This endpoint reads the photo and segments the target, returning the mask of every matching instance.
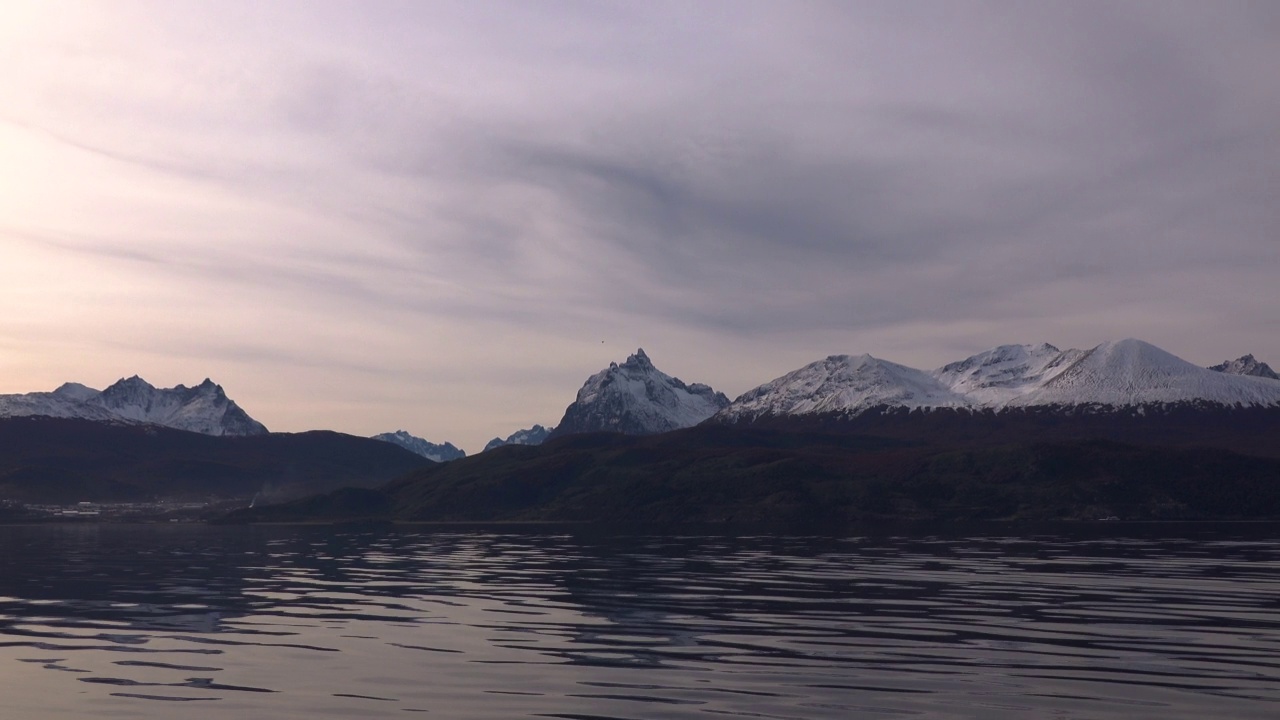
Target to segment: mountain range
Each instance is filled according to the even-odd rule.
[[[1273,406],[1280,403],[1280,376],[1251,355],[1202,369],[1144,341],[1129,339],[1102,344],[1087,350],[1061,350],[1050,344],[1000,346],[932,370],[921,370],[867,355],[831,355],[756,387],[732,401],[702,382],[688,384],[657,369],[643,349],[589,377],[554,428],[537,425],[488,442],[485,451],[506,445],[536,445],[554,437],[593,432],[617,432],[629,435],[659,434],[705,422],[740,423],[790,416],[832,415],[851,418],[874,408],[980,410],[1002,411],[1022,407],[1049,407],[1096,412],[1190,404],[1214,406]],[[267,429],[227,397],[222,387],[208,379],[194,387],[157,388],[135,376],[120,380],[101,391],[76,383],[66,383],[52,392],[0,395],[0,417],[40,416],[132,424],[148,424],[218,436],[267,434]],[[466,453],[450,443],[435,443],[400,430],[375,436],[437,462],[462,458]]]
[[[369,487],[380,485],[430,461],[389,443],[326,431],[291,434],[270,432],[227,397],[222,387],[208,379],[193,387],[157,388],[136,376],[120,380],[101,391],[76,383],[66,383],[54,391],[0,396],[0,500],[60,504],[83,502],[150,502],[161,500],[220,502],[279,501],[348,486]]]
[[[448,442],[436,444],[402,430],[389,433],[384,433],[372,436],[372,439],[391,443],[399,446],[435,462],[444,462],[461,458],[466,456],[465,452]]]
[[[486,444],[483,451],[487,451],[507,445],[540,445],[546,440],[554,428],[547,428],[539,424],[535,424],[530,428],[519,430],[505,438],[495,437]]]
[[[329,431],[218,436],[135,422],[104,422],[75,418],[30,416],[0,418],[0,500],[34,503],[71,504],[78,502],[152,502],[164,499],[191,502],[236,501],[242,503],[280,501],[344,487],[377,487],[411,471],[434,463],[393,444]]]
[[[101,391],[76,383],[66,383],[51,392],[36,392],[24,394],[0,395],[0,418],[33,416],[81,419],[102,422],[155,425],[215,436],[246,436],[267,434],[266,426],[252,418],[227,396],[221,386],[208,379],[191,388],[181,385],[168,389],[157,388],[135,375],[118,381]]]
[[[652,526],[668,523],[780,524],[793,527],[882,520],[1055,519],[1227,520],[1280,518],[1280,382],[1259,375],[1247,358],[1213,369],[1198,367],[1146,342],[1129,339],[1081,350],[1042,345],[1005,345],[926,371],[865,355],[833,355],[781,376],[729,402],[706,386],[689,386],[657,370],[643,351],[590,377],[552,436],[539,446],[508,446],[442,465],[425,467],[380,488],[343,491],[235,514],[237,520],[573,521]]]
[[[445,462],[466,457],[466,452],[449,442],[435,443],[402,430],[374,435],[372,439],[393,443],[435,462]],[[486,444],[482,451],[486,451],[507,445],[539,445],[547,439],[551,431],[543,426],[536,424],[531,428],[523,429],[511,434],[507,438],[495,437]]]
[[[1178,406],[1161,413],[1062,413],[1050,407],[1012,408],[1007,411],[897,408],[838,419],[821,415],[776,416],[758,423],[711,423],[655,435],[589,433],[561,436],[538,446],[509,446],[444,464],[426,466],[381,487],[337,492],[232,514],[229,519],[247,522],[384,520],[418,522],[498,521],[583,522],[651,531],[655,528],[700,524],[775,527],[802,532],[869,521],[1046,520],[1277,520],[1280,510],[1280,407],[1214,408]]]
[[[1198,367],[1146,342],[1129,339],[1081,350],[1042,345],[1005,345],[926,371],[865,355],[831,355],[752,389],[732,401],[706,384],[684,382],[657,369],[643,349],[589,377],[553,431],[539,425],[491,442],[486,452],[469,457],[450,443],[430,443],[401,430],[371,439],[331,433],[269,434],[209,379],[194,387],[155,388],[135,375],[100,391],[70,382],[51,392],[0,396],[0,498],[48,502],[172,497],[281,500],[347,486],[364,489],[325,501],[349,516],[352,502],[398,519],[633,519],[645,516],[707,520],[824,513],[831,517],[1086,517],[1098,511],[1145,517],[1258,517],[1275,503],[1268,480],[1280,474],[1280,385],[1252,355],[1211,368]],[[1212,483],[1235,499],[1197,516],[1202,483]],[[984,493],[1022,493],[1022,482],[1041,489],[990,505]],[[1175,497],[1162,493],[1161,477],[1184,489]],[[1111,488],[1111,481],[1141,483],[1138,489]],[[1077,483],[1068,498],[1058,482]]]
[[[737,423],[778,416],[828,414],[852,417],[877,408],[987,410],[1000,411],[1016,408],[1058,408],[1065,412],[1108,412],[1140,409],[1144,411],[1182,404],[1224,407],[1280,407],[1280,382],[1245,372],[1254,366],[1229,364],[1218,371],[1197,366],[1136,338],[1101,344],[1089,350],[1061,350],[1049,344],[1001,346],[928,372],[865,355],[835,355],[800,368],[743,394],[713,417],[712,422]]]

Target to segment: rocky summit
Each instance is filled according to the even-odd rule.
[[[588,378],[577,394],[576,400],[568,406],[562,419],[550,437],[589,432],[616,432],[631,435],[649,435],[693,426],[705,420],[729,405],[728,397],[706,385],[698,383],[688,384],[657,369],[642,348],[621,364],[615,363]]]
[[[1252,354],[1247,354],[1237,359],[1220,363],[1207,369],[1228,374],[1258,377],[1275,380],[1280,380],[1280,376],[1267,363],[1256,360]]]
[[[172,388],[157,388],[136,375],[118,381],[101,391],[76,383],[66,383],[54,391],[0,396],[0,417],[49,417],[82,419],[101,422],[149,424],[215,436],[245,436],[267,434],[266,426],[252,418],[228,397],[221,386],[208,379],[193,388],[180,384]]]

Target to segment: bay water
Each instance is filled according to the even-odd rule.
[[[561,528],[356,528],[73,524],[0,527],[0,717],[16,720],[55,718],[384,718],[388,717],[625,719],[656,718],[1280,718],[1280,529],[1269,525],[1133,527],[1111,524],[1072,529],[883,530],[837,535],[608,534]]]

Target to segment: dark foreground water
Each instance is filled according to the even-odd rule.
[[[1004,538],[998,530],[969,537],[602,537],[545,533],[114,526],[0,527],[0,718],[374,718],[422,715],[443,718],[1280,718],[1280,532],[1257,527],[1186,530],[1189,539],[1159,538],[1160,531],[1108,529],[1109,536],[1049,534]]]

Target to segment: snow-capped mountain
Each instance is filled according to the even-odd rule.
[[[207,379],[199,385],[189,388],[181,384],[169,389],[158,389],[136,376],[118,381],[101,392],[78,383],[67,383],[50,393],[40,392],[0,396],[0,417],[37,416],[86,419],[98,422],[120,422],[158,425],[210,435],[253,435],[266,434],[268,430],[227,397],[222,387]]]
[[[732,422],[770,416],[825,413],[856,414],[875,407],[888,406],[915,408],[938,407],[967,407],[972,403],[966,397],[952,391],[928,373],[868,356],[833,355],[803,367],[745,393],[717,415],[719,419]]]
[[[99,391],[79,383],[68,382],[55,389],[52,394],[59,397],[79,402],[88,402],[101,393]]]
[[[1112,409],[1185,404],[1231,407],[1244,406],[1280,407],[1280,385],[1271,380],[1201,368],[1146,342],[1130,339],[1102,344],[1089,350],[1061,350],[1049,344],[1001,346],[929,372],[914,369],[866,356],[830,356],[745,393],[715,417],[717,421],[734,422],[772,416],[830,413],[855,416],[875,407],[920,408],[961,408],[999,410],[1018,407],[1085,407],[1098,412]]]
[[[395,444],[430,460],[437,462],[444,462],[465,457],[466,453],[449,442],[438,444],[433,443],[402,430],[374,435],[373,439]]]
[[[199,385],[189,388],[181,384],[169,389],[157,389],[136,375],[117,382],[96,395],[84,400],[86,404],[101,407],[121,418],[210,435],[264,435],[267,431],[263,425],[249,416],[227,397],[222,387],[206,379]],[[82,386],[74,390],[78,395],[89,389]]]
[[[1082,354],[1054,376],[1033,389],[1010,400],[1007,404],[1018,406],[1067,405],[1095,405],[1121,407],[1155,404],[1202,403],[1221,405],[1280,405],[1280,385],[1256,378],[1214,372],[1181,359],[1153,345],[1133,339],[1103,344]]]
[[[1275,380],[1280,380],[1280,376],[1267,363],[1256,360],[1252,354],[1246,354],[1240,358],[1209,367],[1209,370],[1230,374],[1259,377]]]
[[[482,452],[506,445],[541,445],[555,428],[549,429],[539,424],[535,424],[532,428],[522,429],[508,436],[505,440],[496,436],[486,444]]]
[[[84,401],[63,393],[65,385],[52,392],[35,392],[23,394],[0,395],[0,417],[42,416],[60,418],[76,418],[104,422],[123,421],[119,417],[104,408],[88,404]]]
[[[1000,405],[1028,392],[1057,376],[1082,354],[1079,350],[1062,351],[1050,344],[1043,343],[1038,345],[1003,345],[935,370],[932,375],[946,387],[979,405]]]
[[[657,370],[643,350],[639,349],[622,364],[611,363],[609,367],[590,377],[579,391],[575,401],[568,406],[558,426],[550,433],[551,437],[594,431],[608,431],[634,435],[655,434],[696,425],[729,405],[728,398],[705,384],[688,384]]]

